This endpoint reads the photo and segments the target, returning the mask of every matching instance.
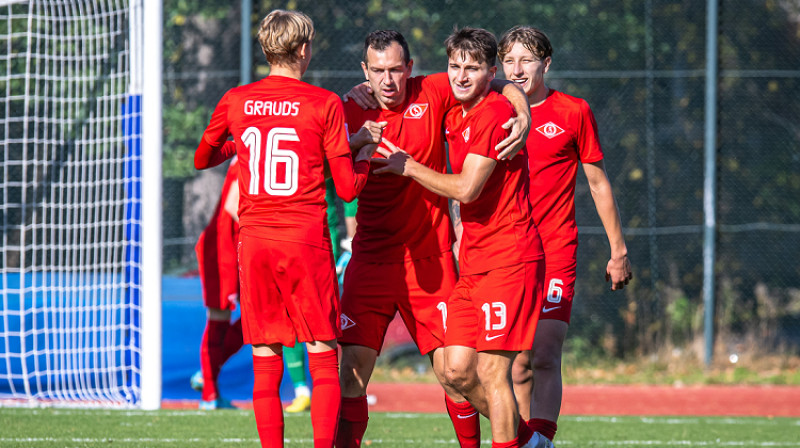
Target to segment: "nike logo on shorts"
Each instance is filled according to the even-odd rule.
[[[557,306],[553,307],[547,308],[549,307],[543,307],[542,312],[545,313],[561,308],[561,306]]]
[[[486,342],[487,341],[490,341],[498,338],[504,336],[504,334],[503,334],[492,336],[491,337],[487,334],[485,337]]]

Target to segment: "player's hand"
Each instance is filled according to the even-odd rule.
[[[387,121],[378,122],[367,120],[357,132],[350,136],[350,146],[352,151],[360,150],[363,146],[371,144],[378,144],[381,140],[383,130],[387,124]]]
[[[630,262],[627,255],[620,258],[611,258],[608,263],[605,277],[607,282],[611,281],[611,290],[619,290],[624,288],[624,286],[628,284],[633,277]]]
[[[373,158],[371,161],[372,164],[383,165],[382,167],[373,170],[374,174],[391,173],[401,175],[406,175],[406,167],[409,162],[414,162],[414,159],[406,152],[384,138],[381,139],[382,146],[378,147],[377,152],[385,158]]]
[[[530,118],[524,115],[510,118],[503,126],[503,129],[511,129],[510,135],[495,146],[495,150],[499,152],[498,157],[499,160],[512,159],[525,147],[530,127]]]
[[[355,86],[342,97],[343,101],[353,100],[358,106],[365,110],[370,109],[378,109],[379,104],[373,95],[373,92],[367,81]]]

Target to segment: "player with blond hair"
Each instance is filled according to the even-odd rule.
[[[538,448],[553,447],[551,440],[555,437],[562,395],[561,360],[562,347],[570,320],[576,275],[576,256],[578,240],[574,199],[578,164],[582,165],[598,212],[610,243],[611,255],[605,271],[606,281],[611,281],[611,290],[620,290],[633,278],[617,206],[605,169],[595,119],[586,101],[549,88],[543,81],[552,61],[552,46],[547,36],[540,30],[526,26],[518,26],[506,32],[499,43],[499,56],[507,79],[523,87],[531,105],[532,127],[527,144],[530,161],[530,193],[534,219],[543,241],[546,263],[545,285],[547,290],[541,310],[532,352],[526,350],[516,357],[512,373],[521,416],[530,420],[529,427],[542,436]]]
[[[258,38],[271,70],[265,79],[229,90],[219,102],[195,154],[195,166],[199,169],[209,168],[237,153],[241,168],[238,182],[240,193],[240,234],[239,249],[242,317],[244,342],[253,345],[254,380],[253,403],[261,445],[265,447],[282,447],[284,423],[279,388],[283,373],[282,346],[293,346],[296,340],[307,344],[313,389],[311,413],[315,447],[333,447],[340,406],[341,394],[338,375],[337,338],[340,334],[338,289],[326,216],[324,165],[329,165],[338,195],[345,201],[353,200],[365,185],[374,145],[366,145],[359,149],[354,164],[345,130],[343,106],[336,94],[300,81],[311,60],[315,32],[312,20],[302,12],[274,10],[261,21]]]

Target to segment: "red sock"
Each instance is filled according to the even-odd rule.
[[[538,432],[552,441],[554,439],[557,429],[557,423],[553,421],[544,419],[534,418],[528,421],[528,425],[533,432]]]
[[[280,385],[283,375],[283,365],[282,356],[253,356],[254,383],[253,396],[253,406],[260,440],[262,447],[283,447],[284,425],[283,412],[279,392]]]
[[[234,323],[230,325],[225,336],[223,344],[222,363],[223,364],[232,356],[240,350],[243,345],[243,336],[241,319],[237,319]]]
[[[517,437],[520,447],[528,443],[533,435],[534,431],[530,428],[528,423],[524,419],[520,418],[517,430]]]
[[[519,448],[518,438],[515,438],[508,442],[500,442],[492,441],[492,448]]]
[[[361,442],[367,427],[368,419],[368,405],[366,396],[352,398],[342,397],[341,410],[335,447],[340,448],[357,448],[361,446]]]
[[[224,361],[224,349],[223,344],[230,324],[225,321],[208,320],[201,343],[200,357],[201,363],[201,368],[204,382],[202,394],[202,400],[209,401],[217,399],[219,395],[217,388],[217,379],[222,365]]]
[[[478,448],[480,445],[480,416],[473,406],[467,401],[456,403],[450,397],[445,394],[445,398],[446,408],[452,422],[458,440],[461,448]]]
[[[308,353],[309,369],[312,379],[313,393],[311,403],[311,417],[315,448],[333,448],[341,407],[341,391],[338,372],[338,360],[337,349],[320,353]]]

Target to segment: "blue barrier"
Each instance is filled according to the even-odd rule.
[[[163,398],[176,400],[199,399],[200,393],[190,388],[189,379],[194,372],[199,369],[199,348],[206,320],[199,277],[183,278],[164,276],[162,283],[163,298],[162,307],[163,330],[162,363]],[[18,310],[20,297],[6,292],[6,302],[0,301],[0,336],[0,354],[20,353],[22,339],[9,334],[18,334],[20,327],[42,329],[36,334],[26,334],[25,339],[26,352],[35,347],[52,346],[52,338],[61,336],[53,329],[61,327],[63,323],[53,322],[43,313],[25,313],[19,315],[13,311]],[[253,381],[251,349],[245,346],[223,366],[219,379],[220,392],[226,398],[236,400],[251,400]],[[52,366],[54,361],[43,354],[7,358],[10,362],[0,362],[0,377],[23,374],[23,358],[28,372],[40,370],[49,362]],[[41,308],[45,305],[57,305],[56,300],[67,300],[54,297],[50,289],[44,288],[37,292],[25,292],[25,309]],[[25,277],[25,286],[38,285],[53,285],[66,282],[64,276],[39,274]],[[7,274],[0,277],[0,290],[19,290],[20,276]],[[286,368],[281,387],[281,396],[284,401],[290,401],[295,395]],[[24,390],[23,380],[17,377],[12,383],[0,381],[0,394],[10,394],[12,387],[18,391]],[[83,365],[90,368],[95,364],[94,357],[78,353]],[[101,319],[100,312],[83,311],[83,319],[92,320]],[[84,336],[83,340],[72,341],[72,346],[78,348],[82,345],[92,347],[92,341]],[[80,283],[81,279],[71,275],[68,280],[72,286]],[[91,375],[83,375],[79,380],[91,382],[95,381]],[[120,293],[114,300],[125,301]],[[238,318],[238,309],[234,314],[234,318]],[[121,360],[111,365],[121,365]],[[35,291],[34,287],[25,291]]]

